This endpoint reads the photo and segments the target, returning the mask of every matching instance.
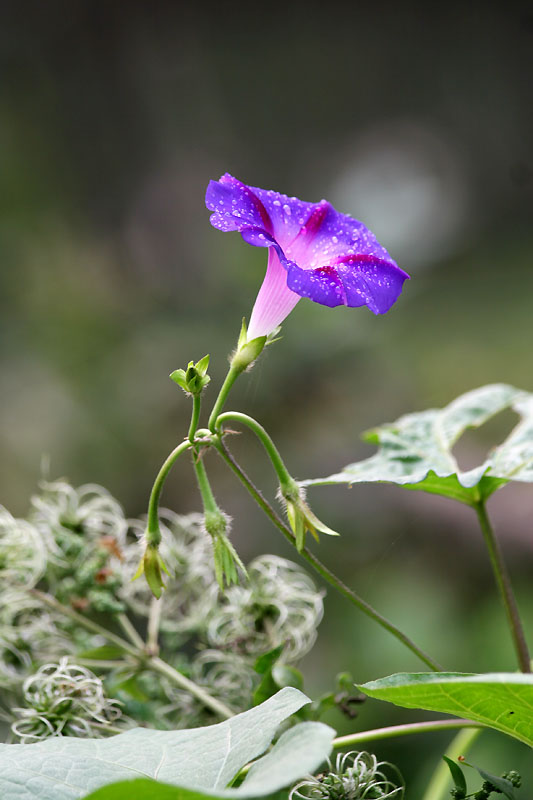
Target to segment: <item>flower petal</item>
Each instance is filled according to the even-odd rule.
[[[382,314],[389,310],[401,292],[403,283],[408,278],[407,274],[393,263],[369,256],[360,255],[349,257],[337,263],[312,269],[303,269],[293,262],[286,260],[284,264],[287,270],[287,285],[294,292],[315,302],[331,307],[342,305],[357,307],[365,305],[376,314]]]
[[[386,313],[395,302],[402,290],[404,281],[409,278],[408,274],[399,268],[395,263],[370,256],[359,255],[345,258],[334,266],[345,291],[345,305],[352,307],[365,305],[376,314]]]
[[[248,341],[260,336],[268,335],[277,328],[291,311],[300,299],[300,295],[290,290],[287,285],[287,270],[282,266],[276,247],[270,247],[269,256],[266,275],[257,296],[252,312],[247,334]]]
[[[222,231],[241,231],[250,227],[261,229],[268,233],[272,233],[272,224],[268,213],[263,205],[251,188],[245,185],[229,174],[224,174],[219,181],[210,181],[206,193],[205,204],[213,213],[210,219],[212,225]]]
[[[387,262],[394,263],[386,250],[377,240],[373,233],[361,222],[345,214],[338,212],[325,200],[321,204],[316,204],[313,211],[299,235],[286,251],[287,257],[295,261],[303,268],[313,268],[332,264],[342,256],[348,257],[361,255],[374,256]],[[305,244],[305,253],[302,253],[302,244]]]

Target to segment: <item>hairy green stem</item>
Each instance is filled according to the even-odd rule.
[[[189,442],[193,444],[195,435],[198,427],[199,420],[201,408],[201,395],[193,395],[193,406],[189,430],[188,435]]]
[[[487,548],[494,575],[505,610],[520,670],[525,673],[531,672],[530,657],[524,631],[510,579],[499,544],[496,538],[487,514],[484,501],[479,501],[474,505]]]
[[[334,748],[338,749],[367,742],[390,738],[394,738],[414,734],[461,728],[462,729],[478,729],[485,726],[466,719],[451,719],[449,720],[443,720],[427,721],[416,723],[410,723],[358,732],[335,738],[332,743]],[[431,800],[435,800],[432,795]]]
[[[219,426],[228,421],[237,422],[247,426],[258,437],[271,461],[280,483],[281,487],[292,485],[294,482],[285,465],[278,450],[273,441],[265,429],[253,418],[243,413],[234,411],[229,411],[219,415],[216,424],[218,430],[220,430]]]
[[[143,666],[165,676],[178,686],[197,698],[203,705],[224,718],[228,718],[234,715],[233,711],[223,703],[210,695],[206,690],[199,686],[170,665],[157,656],[149,658],[144,648],[144,642],[142,649],[138,649],[125,640],[59,602],[52,596],[34,589],[29,592],[50,608],[71,619],[79,625],[92,632],[100,635],[119,647],[126,653],[134,657]]]
[[[202,459],[198,457],[196,450],[193,456],[193,464],[197,479],[198,486],[201,494],[204,511],[207,513],[211,512],[218,513],[219,509],[214,496],[212,490],[203,461]]]
[[[452,780],[450,772],[446,762],[441,760],[434,772],[423,796],[422,800],[444,800],[450,797],[450,791]],[[445,754],[449,759],[455,762],[460,755],[465,755],[471,747],[480,734],[483,726],[476,729],[472,727],[461,731],[455,736]]]
[[[216,433],[217,421],[231,389],[236,380],[244,369],[240,366],[232,364],[227,374],[214,405],[208,421],[208,428],[212,433]]]
[[[361,611],[386,630],[403,644],[433,671],[442,671],[442,667],[422,650],[407,636],[349,588],[315,556],[305,547],[300,553],[321,576]],[[293,546],[295,545],[295,538],[289,526],[285,524],[270,504],[256,487],[229,451],[221,439],[213,439],[213,443],[219,453],[267,516]]]
[[[159,520],[158,515],[159,501],[163,486],[168,475],[172,467],[181,454],[192,446],[190,441],[186,440],[178,445],[169,455],[163,464],[156,478],[151,491],[148,509],[147,522],[147,537],[150,541],[148,543],[158,547],[160,541]]]

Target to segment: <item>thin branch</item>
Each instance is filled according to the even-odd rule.
[[[335,588],[355,606],[391,634],[403,644],[432,670],[437,672],[442,671],[442,667],[413,642],[408,636],[401,631],[349,588],[310,551],[305,547],[300,553],[322,577]],[[295,538],[291,530],[278,515],[270,503],[266,500],[229,451],[222,440],[218,439],[213,441],[214,446],[264,512],[290,543],[295,547]]]

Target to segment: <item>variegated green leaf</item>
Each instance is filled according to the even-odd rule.
[[[303,481],[302,485],[351,484],[365,482],[390,482],[411,489],[444,495],[468,504],[472,504],[487,497],[498,488],[509,481],[533,482],[533,395],[504,384],[492,384],[464,394],[442,409],[432,409],[403,416],[393,423],[386,424],[365,433],[365,440],[378,445],[378,452],[369,458],[349,465],[340,472],[328,477]],[[494,449],[483,463],[471,470],[461,471],[452,453],[452,448],[467,429],[477,428],[505,409],[513,409],[522,419],[504,442]]]

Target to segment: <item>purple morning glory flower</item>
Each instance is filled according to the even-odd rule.
[[[302,296],[319,303],[331,307],[342,305],[356,307],[365,305],[377,315],[387,312],[399,296],[404,281],[410,276],[400,269],[363,223],[337,211],[326,201],[310,203],[272,191],[248,186],[226,173],[219,181],[211,181],[206,191],[206,206],[213,212],[210,219],[212,225],[222,231],[239,231],[243,239],[251,245],[269,248],[267,272],[254,306],[248,328],[248,340],[270,334],[287,316]]]

